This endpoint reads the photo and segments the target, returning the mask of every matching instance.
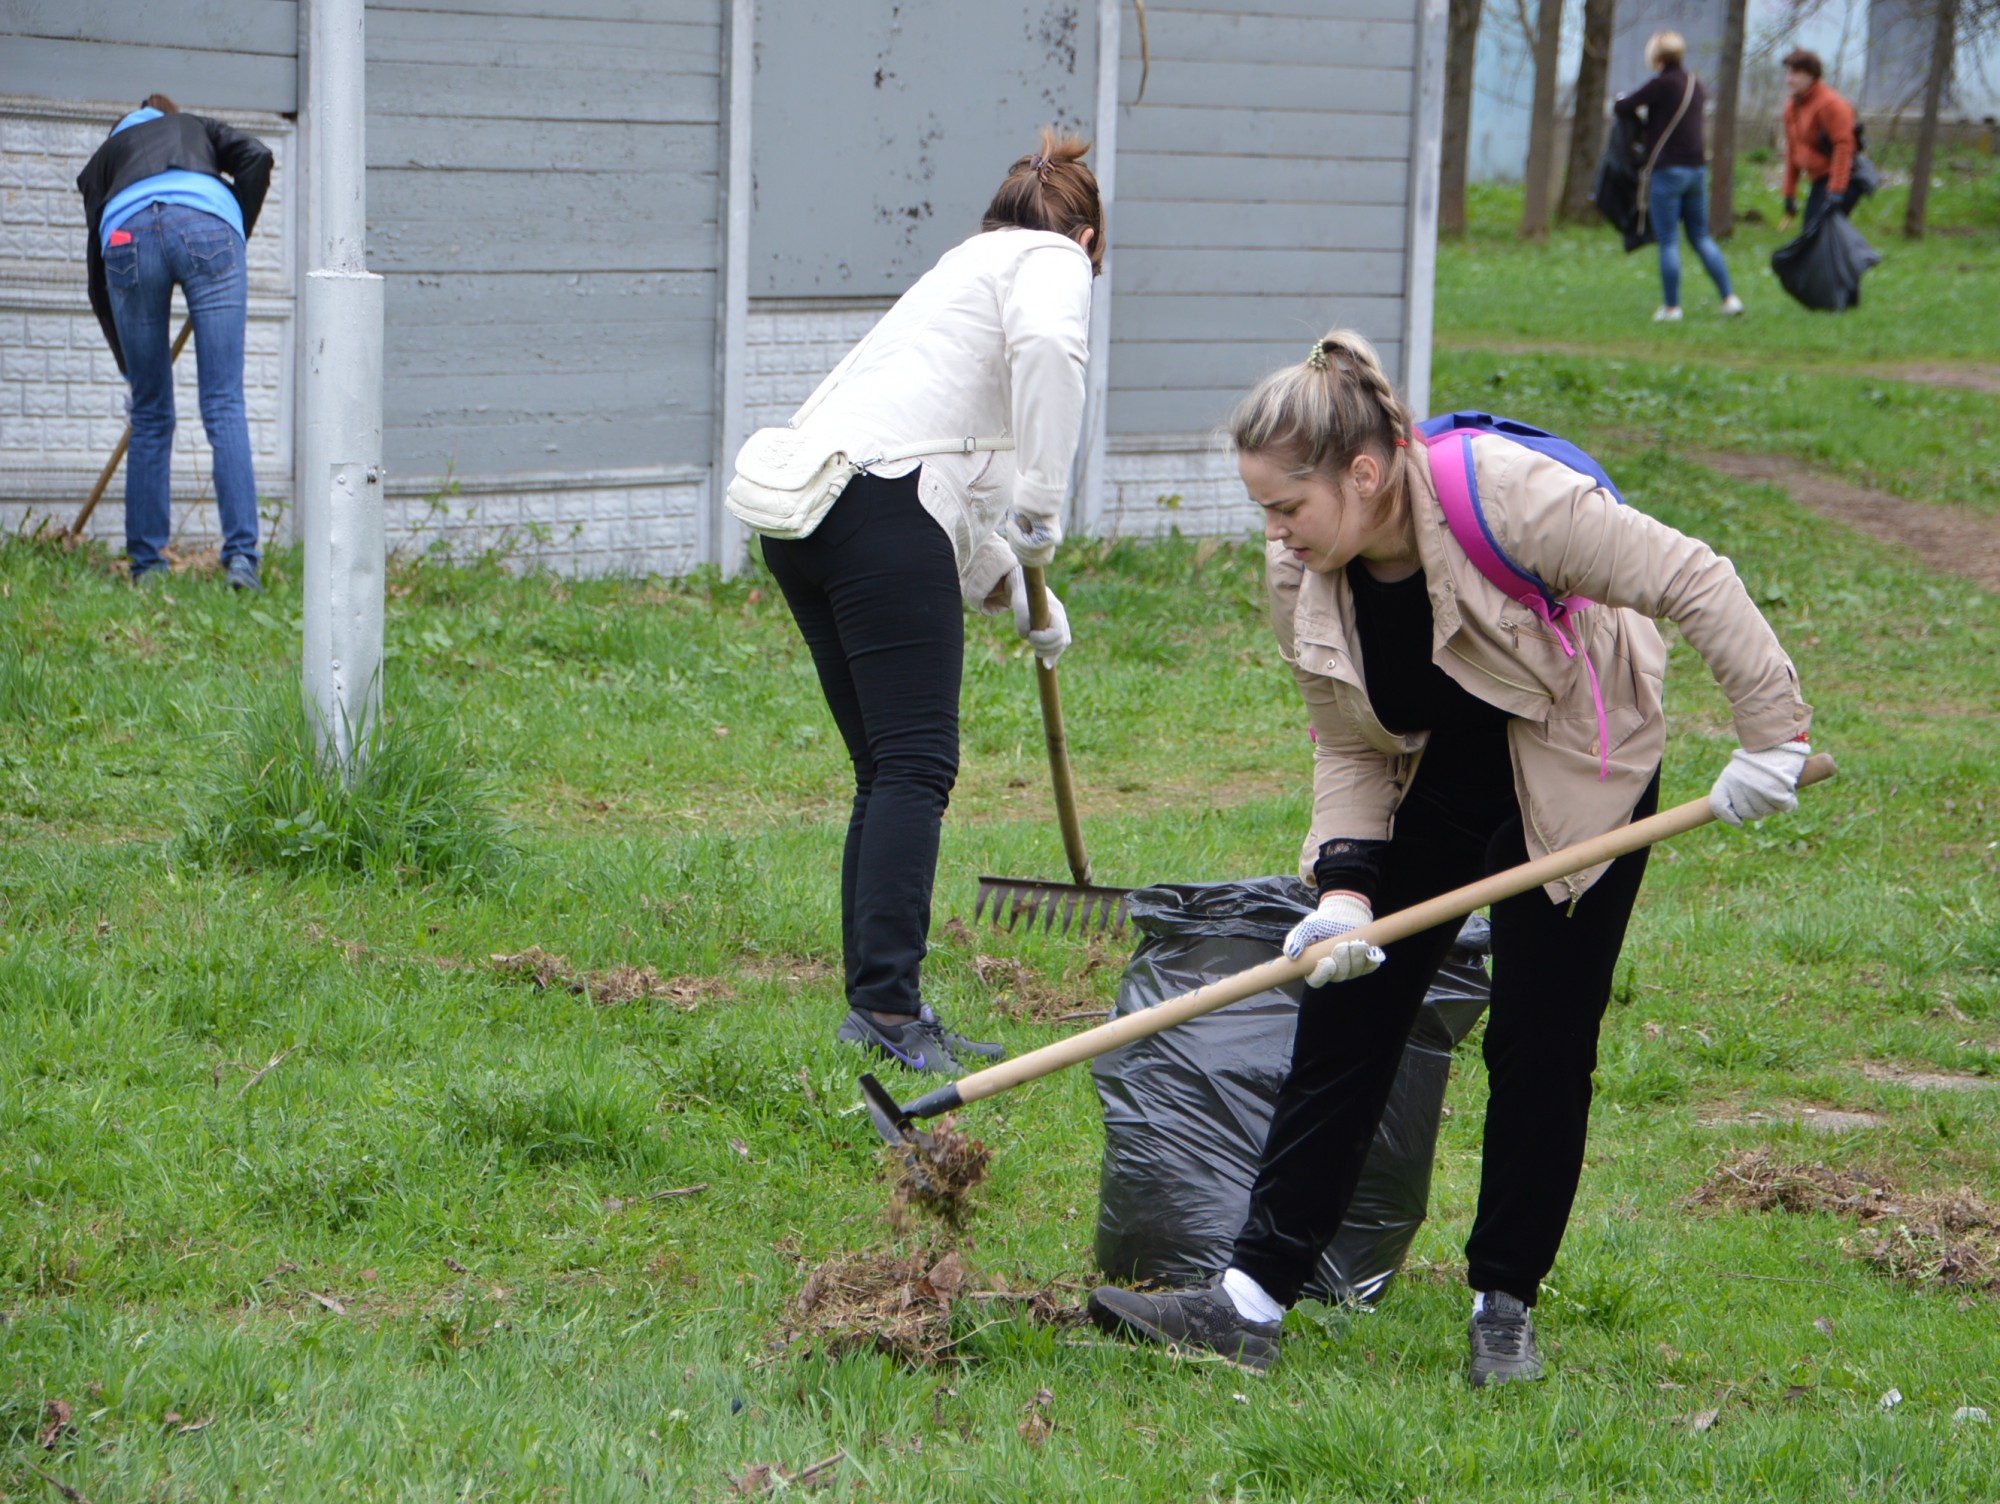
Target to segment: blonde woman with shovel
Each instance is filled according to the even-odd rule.
[[[1289,956],[1477,878],[1617,829],[1656,810],[1665,733],[1661,695],[1666,652],[1654,618],[1672,619],[1728,696],[1739,742],[1708,798],[1715,815],[1733,825],[1794,807],[1811,718],[1792,664],[1725,557],[1626,504],[1590,457],[1539,430],[1469,412],[1412,426],[1366,339],[1336,330],[1245,398],[1231,422],[1241,476],[1264,521],[1272,621],[1314,729],[1314,807],[1301,865],[1320,902],[1285,942]],[[1483,1045],[1489,1080],[1481,1188],[1468,1248],[1472,1385],[1542,1377],[1530,1311],[1558,1252],[1581,1172],[1599,1028],[1647,857],[1644,849],[1492,905],[1492,999]],[[1150,1341],[1213,1351],[1258,1371],[1277,1361],[1281,1319],[1345,1217],[1414,1018],[1458,926],[1456,919],[1379,949],[1356,940],[1336,945],[1308,976],[1292,1059],[1229,1267],[1198,1288],[1159,1295],[1100,1288],[1089,1303],[1101,1325]]]
[[[919,1071],[957,1077],[966,1057],[1000,1058],[1005,1050],[946,1030],[919,992],[942,819],[957,772],[964,603],[1005,612],[1048,667],[1070,643],[1066,614],[1051,594],[1046,628],[1033,627],[1023,566],[1046,566],[1063,535],[1059,518],[1081,432],[1092,280],[1104,257],[1102,202],[1081,141],[1044,131],[1039,150],[1014,162],[992,199],[979,232],[941,257],[833,371],[767,451],[763,472],[782,486],[789,470],[837,463],[850,473],[825,515],[762,537],[763,555],[802,632],[854,769],[855,789],[841,872],[842,941],[848,1011],[835,1036]],[[730,491],[736,507],[755,437]]]

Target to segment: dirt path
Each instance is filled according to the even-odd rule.
[[[1931,569],[1968,578],[1993,591],[2000,591],[2000,522],[1963,509],[1919,503],[1832,479],[1795,460],[1779,456],[1705,452],[1690,457],[1731,478],[1776,484],[1800,503],[1878,539],[1910,549]]]
[[[1909,362],[1840,369],[1812,360],[1772,360],[1714,350],[1679,348],[1667,349],[1656,343],[1594,344],[1556,342],[1524,342],[1473,335],[1438,341],[1440,349],[1481,352],[1513,357],[1547,355],[1588,358],[1657,360],[1665,356],[1678,363],[1706,363],[1737,369],[1773,369],[1865,377],[1990,394],[2000,394],[2000,365],[1971,363]]]

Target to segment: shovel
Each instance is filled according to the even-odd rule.
[[[128,450],[132,429],[129,421],[101,472],[96,484],[71,525],[59,535],[65,549],[74,550],[82,541],[83,531]],[[191,334],[193,318],[190,314],[170,348],[170,366],[176,363]]]
[[[1382,947],[1484,907],[1711,823],[1714,815],[1705,796],[1374,920],[1362,928],[1312,946],[1296,959],[1279,958],[981,1070],[900,1106],[871,1073],[860,1076],[859,1086],[876,1130],[891,1147],[904,1151],[920,1190],[928,1183],[921,1170],[933,1146],[930,1136],[915,1129],[916,1120],[933,1117],[1090,1059],[1241,1000],[1304,978],[1339,944],[1359,939]],[[1809,757],[1798,782],[1801,788],[1832,778],[1837,770],[1830,754]]]
[[[1030,932],[1040,923],[1053,933],[1066,934],[1074,921],[1087,933],[1094,923],[1102,933],[1124,927],[1129,889],[1091,885],[1089,860],[1081,832],[1065,736],[1056,671],[1037,660],[1035,668],[1057,812],[1072,882],[1067,884],[1040,880],[980,876],[975,902],[975,923],[990,913],[993,923],[1009,930],[1024,920]],[[1041,567],[1027,566],[1024,573],[1032,630],[1042,630],[1050,624],[1044,571]]]

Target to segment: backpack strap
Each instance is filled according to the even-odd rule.
[[[1419,427],[1434,488],[1452,536],[1481,574],[1510,598],[1534,611],[1552,630],[1567,657],[1581,656],[1589,682],[1599,730],[1600,782],[1608,777],[1608,721],[1594,664],[1562,624],[1569,617],[1593,603],[1581,594],[1558,599],[1544,582],[1509,559],[1494,536],[1480,505],[1470,442],[1473,430],[1446,428],[1432,434]]]
[[[1554,627],[1566,616],[1591,604],[1586,596],[1557,597],[1543,581],[1508,558],[1491,529],[1480,504],[1468,429],[1447,429],[1432,435],[1421,431],[1435,491],[1453,537],[1482,575],[1514,600],[1532,609]]]

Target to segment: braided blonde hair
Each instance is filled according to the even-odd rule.
[[[1230,436],[1239,453],[1267,456],[1289,462],[1288,475],[1301,479],[1317,474],[1338,483],[1356,456],[1367,451],[1383,463],[1385,475],[1381,496],[1385,510],[1401,504],[1408,472],[1408,443],[1412,435],[1410,420],[1387,377],[1373,344],[1356,330],[1335,329],[1314,344],[1305,361],[1270,374],[1239,403],[1228,424]]]

